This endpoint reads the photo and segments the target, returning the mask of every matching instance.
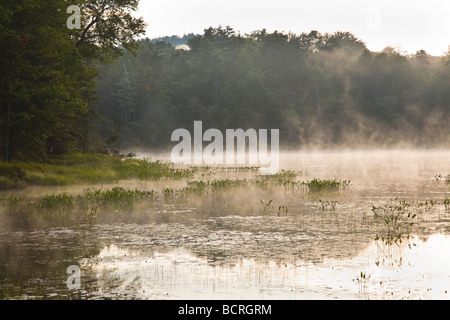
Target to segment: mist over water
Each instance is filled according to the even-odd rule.
[[[446,41],[435,31],[449,26],[445,6],[426,3],[415,9],[413,3],[391,6],[352,1],[295,5],[255,1],[250,7],[223,2],[223,7],[187,2],[178,7],[171,2],[169,12],[152,2],[152,12],[168,21],[176,19],[186,30],[207,20],[203,33],[145,38],[146,22],[139,16],[139,0],[75,1],[33,1],[3,1],[0,5],[0,62],[0,106],[0,299],[449,299],[450,279],[450,50],[437,54],[428,43]],[[366,41],[385,34],[396,37],[404,30],[418,51],[408,52],[394,44],[374,51]],[[229,24],[241,20],[258,24],[254,30],[235,29]],[[296,28],[272,28],[292,20]],[[432,21],[434,26],[420,29],[420,23]]]
[[[312,192],[279,185],[264,187],[255,184],[236,186],[198,195],[163,197],[152,203],[140,203],[131,210],[114,210],[98,213],[94,222],[89,223],[84,212],[47,214],[13,215],[3,212],[0,230],[0,286],[2,298],[34,299],[38,298],[125,299],[332,299],[448,299],[449,280],[450,212],[443,202],[450,197],[450,184],[442,178],[450,174],[450,150],[349,150],[345,151],[283,151],[280,155],[281,170],[297,172],[297,181],[310,181],[314,179],[350,180],[350,187],[336,192]],[[375,216],[371,206],[384,206],[395,198],[409,202],[416,217],[409,237],[403,237],[401,243],[388,245],[374,239],[386,231],[385,223]],[[206,169],[199,171],[190,181],[253,179],[258,171],[231,171]],[[115,184],[125,188],[154,189],[162,193],[165,188],[178,190],[186,185],[187,181],[125,181]],[[68,290],[66,268],[74,264],[81,268],[81,290]],[[50,194],[54,192],[69,192],[70,188],[34,188],[23,189],[22,194]],[[171,155],[137,151],[136,157],[168,161]],[[72,193],[81,192],[83,186],[73,187]]]

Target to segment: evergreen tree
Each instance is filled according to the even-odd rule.
[[[0,55],[1,59],[0,100],[0,155],[4,160],[17,159],[43,159],[49,154],[53,154],[87,150],[90,115],[94,112],[90,107],[95,99],[95,79],[98,62],[111,61],[123,52],[123,47],[132,49],[135,45],[134,37],[143,32],[144,25],[142,19],[131,18],[130,11],[137,8],[138,1],[126,0],[78,1],[84,18],[80,29],[70,30],[65,23],[69,16],[66,11],[68,4],[62,0],[25,0],[11,1],[1,0],[0,5]],[[86,13],[90,16],[90,20],[86,19]]]

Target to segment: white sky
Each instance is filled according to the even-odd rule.
[[[191,0],[141,0],[138,15],[144,17],[148,25],[146,37],[152,38],[161,36],[180,35],[191,32],[200,34],[208,27],[229,26],[243,34],[265,28],[271,32],[275,30],[281,31],[299,33],[317,30],[322,33],[340,31],[349,31],[365,42],[370,50],[378,51],[387,46],[399,47],[410,54],[420,49],[424,49],[432,55],[441,55],[447,51],[450,40],[450,0],[429,0],[425,1],[413,0],[285,0]]]

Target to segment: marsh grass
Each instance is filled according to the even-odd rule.
[[[64,193],[62,194],[57,194],[47,195],[37,200],[36,209],[46,212],[52,210],[56,210],[64,212],[68,212],[72,210],[75,204],[75,197]]]
[[[199,181],[188,181],[187,183],[187,187],[182,190],[182,192],[191,193],[195,193],[201,195],[207,191],[209,187],[209,185],[208,181],[201,180]]]
[[[187,180],[187,186],[180,189],[174,190],[173,195],[184,196],[190,194],[196,194],[201,196],[208,193],[216,194],[220,192],[224,192],[232,189],[246,187],[256,187],[264,190],[282,187],[286,190],[295,194],[309,192],[317,192],[321,191],[326,192],[342,190],[349,186],[350,181],[332,180],[323,180],[315,179],[311,181],[298,181],[297,177],[302,174],[301,172],[287,171],[283,170],[275,175],[257,175],[253,178],[235,179],[211,179]],[[325,204],[335,208],[336,202]]]
[[[65,193],[46,195],[29,201],[24,204],[22,199],[13,195],[7,198],[0,198],[0,203],[11,214],[20,210],[35,212],[39,214],[50,214],[57,213],[62,215],[70,212],[73,210],[81,210],[87,212],[89,218],[95,218],[97,214],[100,210],[114,209],[119,210],[125,210],[132,209],[134,205],[141,201],[154,202],[157,198],[157,192],[153,190],[146,191],[135,189],[125,189],[121,187],[114,187],[110,189],[88,189],[84,190],[83,194],[77,195],[70,195]]]
[[[315,178],[309,181],[301,181],[297,178],[302,176],[303,172],[296,172],[289,170],[282,170],[281,172],[273,175],[259,175],[251,182],[265,189],[272,187],[283,186],[285,190],[295,194],[299,192],[302,193],[309,192],[313,193],[328,192],[334,192],[346,189],[350,186],[350,180],[336,180],[322,179]]]
[[[215,179],[211,181],[210,180],[210,185],[212,192],[217,192],[231,188],[236,187],[242,187],[247,185],[248,183],[247,179]]]
[[[203,171],[214,172],[248,172],[257,171],[261,168],[258,166],[210,166],[206,165],[208,166],[192,166],[189,168],[195,172]]]
[[[182,188],[175,188],[164,185],[161,190],[161,202],[171,203],[178,201],[185,201],[193,195],[200,196],[209,194],[213,197],[231,190],[237,191],[258,188],[262,189],[283,187],[287,190],[305,192],[330,191],[342,189],[348,185],[348,181],[315,179],[307,182],[297,180],[303,173],[289,170],[283,170],[273,175],[252,174],[247,180],[241,173],[258,171],[259,167],[190,167],[186,169],[175,168],[171,163],[155,162],[130,158],[122,159],[118,157],[99,155],[71,155],[51,159],[48,163],[0,163],[0,175],[13,181],[21,181],[26,184],[37,185],[55,185],[103,183],[110,183],[128,179],[151,180],[158,180],[165,179],[169,180],[185,178],[186,186]],[[107,209],[132,209],[134,205],[141,201],[149,201],[154,204],[158,196],[156,191],[131,190],[120,187],[114,187],[107,189],[85,189],[81,195],[71,195],[66,193],[56,194],[51,194],[25,201],[18,199],[16,201],[3,199],[0,204],[11,212],[24,209],[45,213],[58,212],[65,213],[80,209],[87,213],[88,217],[94,221],[100,211]],[[239,173],[239,178],[213,178],[213,172],[224,172]],[[279,205],[277,215],[287,215],[288,210],[287,206]],[[265,208],[267,212],[273,205],[270,201]],[[198,174],[205,179],[193,180]],[[334,207],[334,202],[325,204]]]
[[[128,158],[122,159],[118,157],[95,154],[89,154],[85,155],[77,154],[53,158],[44,163],[33,162],[19,163],[10,163],[0,162],[0,189],[4,190],[9,189],[23,187],[29,185],[56,186],[89,183],[87,184],[100,183],[106,183],[129,179],[153,180],[166,179],[177,179],[191,177],[194,171],[190,169],[183,169],[175,168],[173,164],[159,161],[153,162],[147,159],[140,159]]]
[[[174,193],[182,196],[188,194],[193,194],[202,195],[209,192],[213,193],[217,193],[219,192],[228,190],[232,188],[239,187],[247,186],[250,182],[246,179],[213,179],[211,180],[199,180],[187,181],[187,186],[184,188],[175,191]]]
[[[153,190],[149,191],[145,191],[136,189],[125,189],[121,187],[115,187],[108,189],[85,189],[83,194],[79,195],[70,195],[65,193],[59,194],[52,194],[41,197],[32,201],[35,210],[48,212],[57,211],[64,213],[69,212],[76,208],[82,208],[94,218],[100,209],[112,208],[119,209],[132,208],[135,203],[144,200],[151,200],[153,203],[158,197],[157,192]],[[309,182],[294,181],[298,174],[287,170],[277,175],[269,176],[258,176],[254,179],[223,179],[201,180],[186,180],[187,186],[179,189],[168,187],[162,188],[162,200],[165,202],[171,202],[183,199],[190,195],[202,196],[207,193],[214,195],[238,188],[253,186],[265,188],[267,186],[284,186],[288,185],[290,189],[294,184],[300,186],[309,184]],[[343,187],[343,183],[336,180],[327,180],[325,181],[314,179],[314,186],[322,185],[322,187],[313,188],[313,190],[335,190]],[[328,209],[335,210],[337,201],[325,201],[319,200],[323,210]],[[278,207],[278,215],[286,215],[288,211],[288,207],[283,205]],[[273,205],[269,201],[265,209],[266,211]],[[4,207],[7,202],[4,198],[2,202]]]
[[[136,201],[145,200],[149,200],[154,201],[157,197],[157,192],[153,190],[147,191],[140,190],[136,189],[125,189],[121,187],[114,187],[114,188],[102,190],[102,189],[86,189],[83,195],[77,196],[76,201],[79,203],[83,203],[87,204],[92,203],[97,204],[103,207],[113,206],[116,207],[122,207],[127,208],[132,206]]]
[[[330,180],[326,180],[328,179],[323,180],[315,178],[314,180],[303,182],[303,184],[307,186],[310,192],[328,192],[337,191],[348,188],[350,184],[350,180],[336,180],[338,179]]]
[[[253,182],[261,187],[265,188],[275,186],[283,186],[287,188],[293,188],[297,186],[298,182],[296,181],[297,177],[303,174],[300,172],[295,172],[291,170],[283,170],[277,174],[267,175],[257,175]]]

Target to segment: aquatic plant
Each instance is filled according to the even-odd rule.
[[[175,189],[171,188],[164,188],[163,191],[163,195],[165,200],[169,200],[173,198],[175,193]]]
[[[295,172],[291,170],[283,170],[275,174],[269,175],[257,175],[254,182],[262,187],[275,186],[281,185],[287,187],[296,186],[297,184],[296,178],[302,173],[300,172]]]
[[[450,198],[445,198],[443,202],[446,210],[448,211],[450,207]]]
[[[435,175],[434,179],[437,181],[443,181],[450,182],[450,174],[446,175],[448,176],[443,176],[442,174],[438,174],[436,175]]]
[[[266,212],[272,209],[273,207],[272,202],[274,201],[272,200],[267,201],[269,202],[265,202],[260,199],[260,209],[264,211],[265,212]]]
[[[156,196],[156,192],[152,190],[150,191],[146,191],[135,189],[125,189],[121,187],[114,187],[110,189],[86,189],[83,195],[78,196],[77,199],[79,201],[83,201],[85,200],[98,203],[109,204],[129,204],[134,201],[146,198],[147,199],[154,199]]]
[[[12,214],[18,210],[19,206],[19,202],[21,199],[20,197],[16,196],[13,194],[9,195],[11,196],[5,197],[0,197],[0,204],[4,207],[5,207],[7,211],[11,214]]]
[[[210,187],[213,192],[217,192],[217,191],[226,189],[231,187],[235,187],[246,186],[248,182],[247,179],[224,179],[220,180],[216,179],[209,182]]]
[[[237,172],[254,171],[258,171],[260,167],[258,166],[212,166],[207,165],[203,166],[190,166],[190,171],[191,169],[194,173],[200,171],[210,171],[229,172]]]
[[[97,218],[98,208],[97,206],[93,206],[95,207],[91,207],[88,211],[87,214],[89,222],[92,224],[94,223],[96,218]]]
[[[285,205],[280,205],[278,208],[277,214],[279,215],[277,216],[286,215],[288,214],[288,207]]]
[[[363,298],[367,298],[368,293],[367,292],[367,284],[371,276],[371,275],[366,273],[366,272],[361,271],[359,275],[357,275],[355,279],[352,280],[355,281],[359,284],[359,290],[360,294]]]
[[[240,172],[253,171],[257,171],[261,168],[258,166],[240,166],[234,167],[222,166],[220,167],[213,167],[215,168],[219,168],[218,170],[226,172]]]
[[[338,201],[330,201],[328,200],[324,201],[320,199],[319,198],[319,202],[321,205],[322,210],[324,210],[328,209],[332,211],[334,211],[336,210],[336,206],[338,203]]]
[[[36,209],[45,209],[45,211],[52,210],[56,210],[64,212],[72,210],[74,206],[75,197],[71,195],[68,195],[65,193],[61,194],[57,194],[47,195],[39,199],[36,204]]]
[[[345,181],[335,179],[333,180],[326,180],[328,179],[323,180],[315,178],[314,180],[303,182],[303,184],[307,186],[310,192],[321,192],[338,191],[338,190],[347,188],[350,184],[350,180],[343,180]]]
[[[362,270],[358,276],[357,276],[355,280],[358,282],[364,282],[368,280],[369,278],[370,280],[371,275],[367,275],[366,272],[362,272]]]
[[[430,211],[432,207],[438,204],[438,201],[430,200],[428,200],[424,202],[422,201],[418,201],[416,205],[417,208],[421,209],[423,208],[426,212]]]
[[[91,219],[95,218],[99,209],[115,208],[116,209],[130,209],[137,201],[146,200],[155,200],[157,196],[156,191],[144,191],[136,189],[125,189],[121,187],[114,187],[110,189],[86,189],[83,194],[77,196],[69,195],[65,193],[48,195],[41,197],[34,201],[34,208],[41,213],[47,213],[56,211],[65,213],[74,209],[82,209],[88,212],[88,217]]]
[[[409,239],[412,227],[417,214],[410,211],[411,204],[403,200],[399,200],[396,198],[391,200],[391,202],[382,206],[372,206],[372,210],[376,218],[378,218],[382,220],[385,227],[385,233],[381,235],[376,234],[375,240],[382,240],[386,245],[399,244],[402,242],[403,237]]]
[[[188,181],[187,183],[187,187],[182,190],[182,192],[187,192],[200,194],[200,195],[204,193],[208,189],[209,185],[209,183],[210,182],[201,180],[199,181]]]

